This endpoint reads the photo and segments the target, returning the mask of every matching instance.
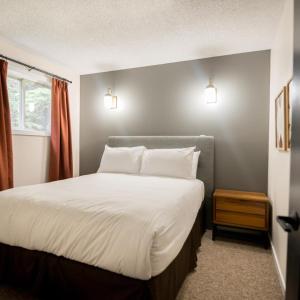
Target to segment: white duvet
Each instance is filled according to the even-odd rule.
[[[181,249],[192,227],[204,196],[204,184],[199,180],[193,180],[133,175],[100,173],[44,184],[22,187],[0,192],[0,242],[6,244],[50,253],[131,277],[141,279],[148,279],[163,272],[177,255]]]

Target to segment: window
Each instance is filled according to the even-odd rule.
[[[50,133],[51,97],[51,91],[50,86],[26,79],[21,79],[9,76],[8,79],[8,89],[11,117],[11,121],[13,132],[16,134],[49,135]]]

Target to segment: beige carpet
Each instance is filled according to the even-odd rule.
[[[218,238],[214,241],[211,240],[211,231],[207,231],[203,238],[201,247],[198,256],[198,266],[195,272],[189,275],[185,281],[178,296],[177,300],[209,300],[213,299],[228,300],[242,300],[247,299],[252,300],[281,300],[283,297],[273,258],[270,250],[266,250],[262,247],[251,244],[247,244],[231,240],[226,240]]]
[[[211,239],[211,232],[209,231],[204,235],[198,257],[199,258],[197,270],[188,276],[178,296],[178,300],[239,300],[249,299],[252,300],[279,300],[283,299],[272,255],[270,250],[265,250],[261,246],[249,245],[227,240],[217,240],[213,242]],[[6,287],[0,287],[0,300],[33,300],[34,298],[27,294],[19,290]]]

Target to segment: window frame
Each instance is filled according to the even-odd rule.
[[[15,128],[12,127],[12,134],[14,135],[35,136],[44,136],[48,137],[51,136],[51,110],[52,106],[50,101],[50,117],[49,115],[50,121],[49,131],[45,131],[35,130],[26,129],[24,125],[25,109],[24,111],[25,103],[25,96],[24,81],[30,81],[35,83],[39,85],[50,89],[50,98],[52,98],[52,94],[51,83],[48,84],[37,81],[30,79],[19,77],[13,74],[8,74],[7,78],[12,78],[10,79],[18,80],[20,83],[20,98],[19,109],[20,113],[19,118],[19,126],[21,123],[21,127]]]

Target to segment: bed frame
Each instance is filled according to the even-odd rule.
[[[140,280],[131,278],[95,267],[43,252],[29,250],[17,247],[0,244],[0,284],[7,283],[25,287],[43,299],[82,299],[127,300],[139,299],[152,300],[174,300],[187,274],[196,267],[197,257],[197,251],[201,243],[201,238],[205,230],[205,221],[207,202],[211,200],[214,183],[214,137],[200,136],[178,137],[172,136],[168,137],[162,136],[148,137],[110,137],[108,144],[112,146],[131,146],[144,145],[148,148],[175,148],[192,146],[196,145],[197,149],[201,151],[198,168],[197,177],[205,183],[205,198],[199,211],[195,222],[191,231],[180,252],[167,269],[160,274],[148,280]]]

